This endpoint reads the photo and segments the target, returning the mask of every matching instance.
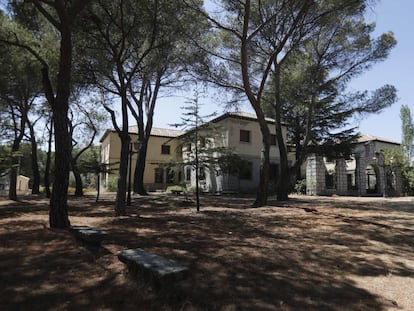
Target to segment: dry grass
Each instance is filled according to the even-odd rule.
[[[113,199],[109,197],[96,204],[91,197],[69,200],[71,225],[87,225],[108,231],[111,236],[102,249],[91,250],[80,246],[69,232],[48,229],[48,207],[47,200],[27,198],[19,202],[0,201],[0,310],[414,310],[414,198],[397,198],[293,197],[290,201],[281,203],[272,200],[266,208],[251,208],[252,198],[206,197],[202,199],[202,212],[196,213],[193,206],[188,206],[181,196],[152,195],[148,197],[136,197],[125,217],[113,217]],[[191,277],[178,284],[173,294],[155,293],[148,288],[143,280],[132,279],[116,256],[117,250],[139,247],[175,260],[190,267]]]

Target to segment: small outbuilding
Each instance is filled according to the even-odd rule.
[[[363,196],[367,195],[382,196],[400,196],[402,191],[402,185],[401,172],[399,167],[385,164],[384,150],[395,150],[400,148],[400,144],[392,141],[370,135],[361,135],[352,148],[352,155],[350,159],[336,159],[333,161],[328,161],[321,156],[313,154],[308,156],[306,164],[306,185],[308,195],[328,195],[332,194],[343,195],[354,195]]]

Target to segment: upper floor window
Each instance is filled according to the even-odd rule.
[[[161,145],[161,154],[170,154],[170,146],[168,145]]]
[[[240,130],[240,142],[250,142],[250,131],[244,130]]]
[[[275,146],[277,145],[276,135],[272,134],[270,136],[270,145]]]

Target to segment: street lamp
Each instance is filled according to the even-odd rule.
[[[391,179],[392,185],[393,195],[396,195],[397,191],[396,180],[396,174],[394,170],[394,164],[396,161],[395,157],[393,156],[391,156],[390,161],[391,173],[392,181]]]
[[[131,182],[132,168],[132,155],[135,153],[139,153],[141,145],[141,142],[139,141],[133,143],[131,142],[129,145],[129,170],[128,179],[127,202],[127,206],[130,206],[131,204],[131,188],[132,180]]]

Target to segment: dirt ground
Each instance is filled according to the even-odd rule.
[[[71,225],[86,225],[107,231],[109,236],[100,249],[86,248],[78,243],[70,232],[48,229],[48,200],[25,197],[20,202],[0,201],[0,310],[293,310],[414,310],[414,198],[370,198],[293,196],[288,202],[270,201],[268,207],[250,208],[254,198],[202,197],[202,205],[199,213],[180,196],[158,194],[147,197],[135,197],[125,217],[113,217],[114,196],[107,196],[96,204],[92,195],[79,199],[71,198],[69,204]],[[190,268],[190,277],[176,284],[169,293],[153,291],[144,280],[132,277],[116,255],[119,250],[139,247],[153,253],[173,259]]]

